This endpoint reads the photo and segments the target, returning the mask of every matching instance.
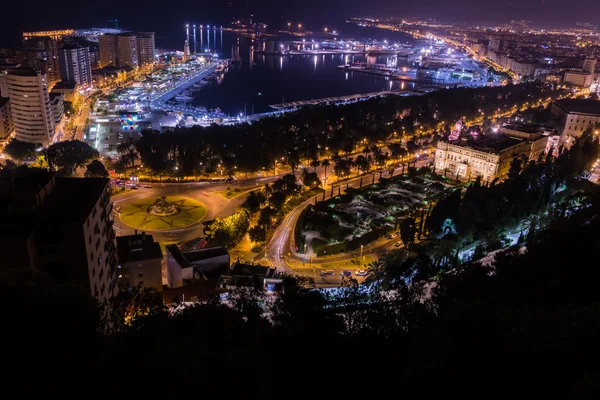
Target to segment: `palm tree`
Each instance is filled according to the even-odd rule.
[[[450,262],[455,254],[456,241],[449,235],[447,235],[435,243],[431,253],[436,264],[436,266],[447,267]]]
[[[121,143],[117,146],[117,150],[120,155],[120,158],[126,166],[130,163],[132,168],[135,167],[135,161],[139,160],[139,156],[135,148],[132,138],[130,136],[125,142]]]
[[[321,166],[325,167],[324,168],[324,174],[325,180],[327,177],[327,169],[330,165],[330,161],[329,159],[325,159],[321,162]]]
[[[268,183],[264,183],[266,184],[263,187],[263,191],[265,199],[268,199],[270,195],[272,192],[272,188]]]
[[[318,159],[314,158],[310,163],[310,166],[313,167],[313,172],[317,173],[316,172],[316,168],[321,165],[321,164]]]
[[[365,278],[365,283],[370,284],[372,283],[378,286],[382,286],[384,280],[386,276],[386,271],[385,264],[378,260],[377,260],[367,264],[367,274]]]

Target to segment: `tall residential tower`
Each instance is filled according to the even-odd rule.
[[[31,68],[18,68],[10,71],[7,75],[7,87],[10,100],[11,110],[13,121],[17,139],[24,142],[34,143],[39,146],[48,146],[52,141],[55,131],[55,126],[48,89],[47,75],[38,70]]]

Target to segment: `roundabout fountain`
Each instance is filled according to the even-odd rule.
[[[123,207],[118,213],[118,217],[122,223],[132,228],[147,230],[166,230],[182,228],[189,226],[201,221],[207,215],[207,208],[202,203],[186,197],[174,196],[164,196],[157,198],[153,198],[143,199]]]

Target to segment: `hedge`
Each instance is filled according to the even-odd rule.
[[[320,246],[312,249],[319,256],[337,254],[343,252],[359,249],[361,245],[366,245],[386,235],[389,226],[385,225],[369,232],[358,238],[340,243],[328,245]]]
[[[295,245],[298,249],[299,252],[303,245],[302,228],[304,225],[304,221],[307,214],[312,208],[310,204],[302,210],[295,225],[294,230],[294,235]]]

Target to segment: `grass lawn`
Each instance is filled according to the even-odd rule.
[[[248,193],[251,191],[260,189],[262,187],[258,186],[251,186],[253,187],[240,188],[235,188],[231,190],[227,191],[228,190],[216,192],[221,195],[227,199],[231,199],[240,195]],[[239,189],[239,191],[234,190]]]
[[[149,230],[168,230],[182,228],[196,223],[202,220],[207,214],[207,208],[201,203],[186,197],[174,196],[168,196],[165,201],[179,206],[179,212],[171,216],[158,216],[152,215],[147,212],[148,208],[154,204],[157,198],[151,197],[137,201],[122,208],[118,216],[124,224],[133,228]]]
[[[317,264],[313,262],[314,265],[320,267],[324,269],[344,269],[351,268],[366,269],[365,265],[366,265],[378,259],[377,255],[371,254],[364,254],[363,257],[364,261],[362,264],[359,262],[360,256],[357,256],[356,258],[340,261],[325,262],[321,264]]]

